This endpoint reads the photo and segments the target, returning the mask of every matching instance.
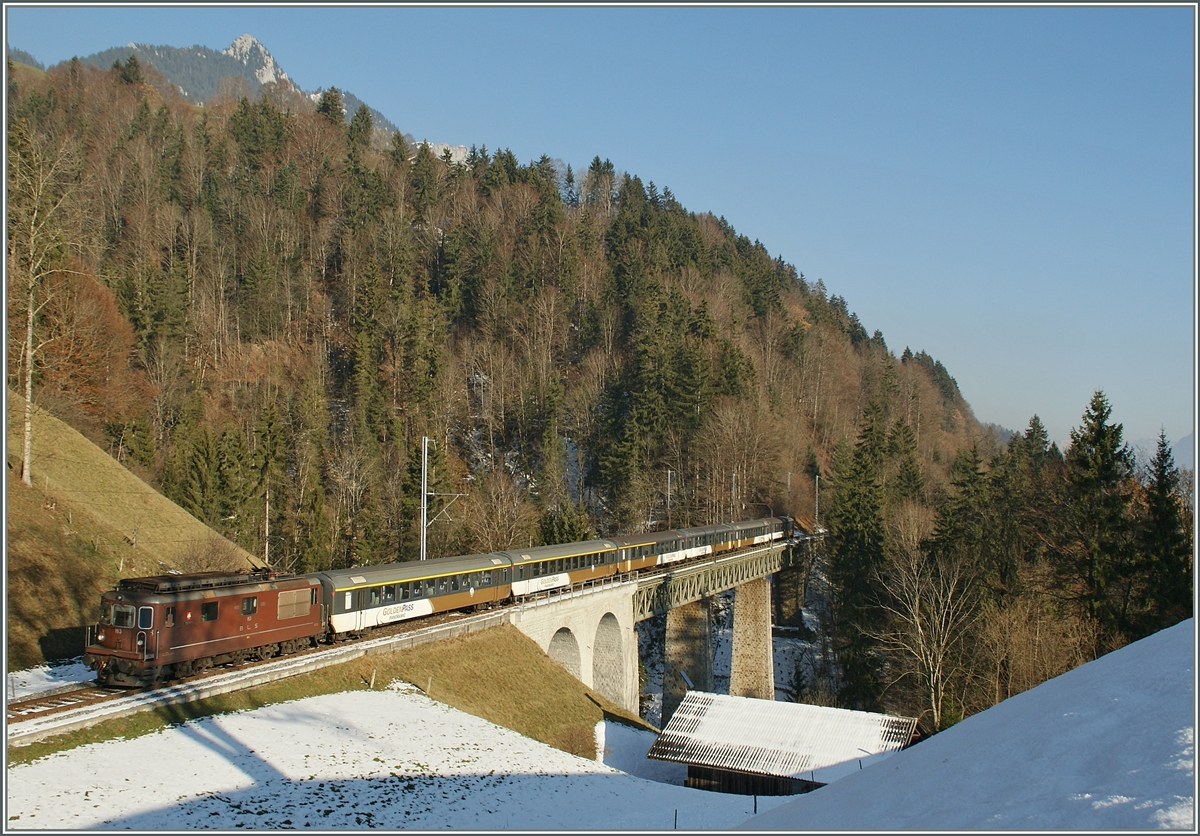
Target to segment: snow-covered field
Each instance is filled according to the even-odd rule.
[[[883,762],[798,798],[754,799],[684,788],[684,766],[645,758],[655,735],[608,722],[598,726],[599,760],[580,759],[429,699],[400,681],[383,690],[344,693],[192,722],[140,738],[87,746],[7,769],[6,830],[104,828],[132,829],[347,828],[614,830],[688,830],[744,828],[755,830],[1148,830],[1161,828],[1195,830],[1195,624],[1192,618],[1003,702]],[[80,663],[8,675],[10,698],[90,678]],[[804,644],[776,638],[776,687]],[[715,669],[727,668],[728,632],[721,626],[714,632]]]
[[[624,773],[603,762],[576,757],[433,701],[400,682],[386,689],[322,696],[231,715],[207,718],[133,740],[91,745],[8,769],[6,829],[116,828],[142,830],[212,828],[558,829],[649,830],[730,828],[752,816],[753,798],[708,793],[661,781],[682,781],[684,769],[644,758],[654,734],[603,723],[604,760],[625,768]],[[757,799],[759,811],[788,799]]]
[[[400,682],[386,689],[325,696],[192,722],[138,739],[90,745],[7,769],[6,829],[118,828],[125,829],[345,828],[638,830],[709,829],[858,830],[1195,829],[1194,714],[1194,620],[1189,620],[1039,686],[869,768],[801,797],[755,799],[682,788],[682,768],[645,759],[653,735],[604,723],[602,762],[577,758],[428,699]]]

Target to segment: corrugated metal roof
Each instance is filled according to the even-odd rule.
[[[825,783],[897,751],[909,742],[917,724],[915,719],[851,710],[689,691],[650,750],[647,757],[772,776],[800,778]]]

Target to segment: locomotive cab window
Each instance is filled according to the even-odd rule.
[[[130,628],[134,627],[135,607],[126,605],[114,605],[112,609],[112,624],[116,627],[125,627]]]
[[[138,614],[138,629],[152,629],[153,625],[153,614],[154,612],[152,607],[140,607]]]
[[[213,621],[217,620],[218,614],[218,602],[213,601],[202,603],[200,609],[202,621]]]
[[[255,614],[257,610],[257,596],[252,596],[242,598],[242,614],[247,616]]]
[[[169,628],[174,626],[175,618],[175,606],[167,606],[164,611],[164,626]]]

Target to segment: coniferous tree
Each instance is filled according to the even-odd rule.
[[[1192,542],[1184,522],[1182,504],[1188,500],[1180,495],[1180,476],[1164,432],[1160,431],[1155,455],[1148,468],[1145,496],[1146,509],[1141,534],[1141,541],[1148,572],[1148,608],[1146,633],[1164,628],[1193,615],[1193,583]]]
[[[345,118],[345,108],[342,95],[338,88],[332,87],[322,93],[316,109],[317,113],[336,126],[341,127]]]
[[[1120,424],[1110,423],[1111,409],[1104,392],[1097,390],[1083,416],[1081,427],[1070,430],[1071,446],[1065,455],[1066,475],[1062,505],[1062,521],[1065,525],[1058,546],[1058,570],[1068,593],[1077,603],[1084,614],[1102,630],[1101,639],[1106,649],[1119,646],[1128,635],[1133,586],[1136,582],[1136,544],[1133,534],[1133,455],[1122,440],[1123,430]]]
[[[872,582],[882,563],[885,545],[881,486],[877,475],[876,425],[869,421],[861,430],[857,445],[853,448],[843,442],[835,452],[832,478],[834,499],[825,521],[829,531],[829,574],[833,591],[837,656],[841,669],[840,702],[847,707],[869,711],[877,706],[880,693],[881,660],[870,634],[878,631],[881,616]]]

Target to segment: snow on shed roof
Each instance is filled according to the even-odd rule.
[[[917,724],[915,719],[851,710],[689,691],[650,750],[647,757],[716,768],[774,776],[798,778],[827,783],[903,748],[910,740]]]

